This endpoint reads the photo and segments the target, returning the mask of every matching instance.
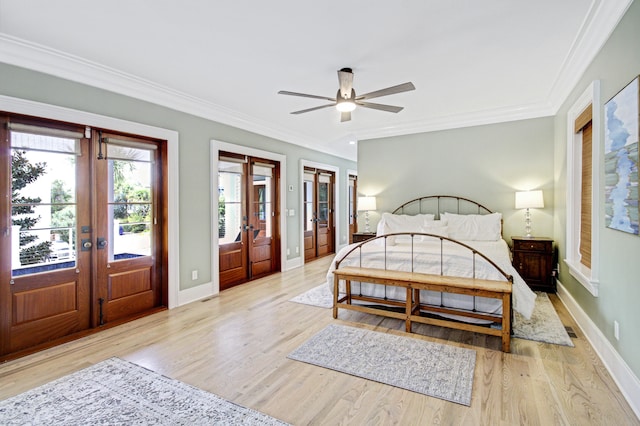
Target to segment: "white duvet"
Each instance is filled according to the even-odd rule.
[[[423,238],[415,236],[413,245],[408,241],[399,239],[395,245],[386,244],[386,254],[382,238],[362,245],[361,250],[357,249],[341,262],[340,266],[356,266],[378,268],[385,269],[411,271],[413,257],[413,272],[440,274],[450,276],[472,277],[475,263],[475,277],[480,279],[507,280],[494,267],[479,256],[475,255],[475,262],[470,250],[447,240],[442,240],[442,263],[441,259],[441,242],[439,238]],[[534,308],[536,295],[530,289],[511,264],[508,244],[503,239],[496,241],[460,241],[472,247],[489,258],[505,272],[513,276],[512,302],[514,310],[529,319]],[[429,291],[421,291],[421,301],[428,304],[443,305],[447,307],[500,314],[502,310],[501,300]],[[378,285],[367,283],[352,283],[352,291],[357,294],[400,300],[404,300],[406,291],[399,287]],[[327,273],[327,283],[333,292],[333,273],[337,261],[343,258],[357,243],[344,248],[337,253]],[[487,322],[453,315],[449,317],[469,322]]]

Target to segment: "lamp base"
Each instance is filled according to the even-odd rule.
[[[531,217],[529,208],[527,208],[525,214],[525,236],[528,237],[532,237],[531,232]]]

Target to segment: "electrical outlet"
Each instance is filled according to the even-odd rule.
[[[197,280],[198,278],[198,270],[192,270],[191,274],[192,280]]]
[[[287,256],[290,255],[290,249],[288,248],[287,247],[286,252]]]
[[[296,254],[299,254],[299,248],[300,247],[296,246]]]
[[[614,321],[614,337],[617,339],[615,340],[619,340],[619,323],[616,321]]]
[[[558,276],[560,273],[560,263],[557,263],[557,265],[556,269]]]

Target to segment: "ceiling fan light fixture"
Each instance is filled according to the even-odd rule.
[[[343,100],[338,99],[337,103],[336,104],[336,109],[340,112],[350,112],[354,110],[355,110],[356,106],[355,102],[351,100],[347,99]]]

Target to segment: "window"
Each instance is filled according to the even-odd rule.
[[[598,211],[599,201],[598,197],[600,152],[599,147],[600,114],[599,101],[599,82],[595,80],[570,109],[567,116],[567,248],[567,255],[565,261],[571,274],[594,296],[598,296]]]

